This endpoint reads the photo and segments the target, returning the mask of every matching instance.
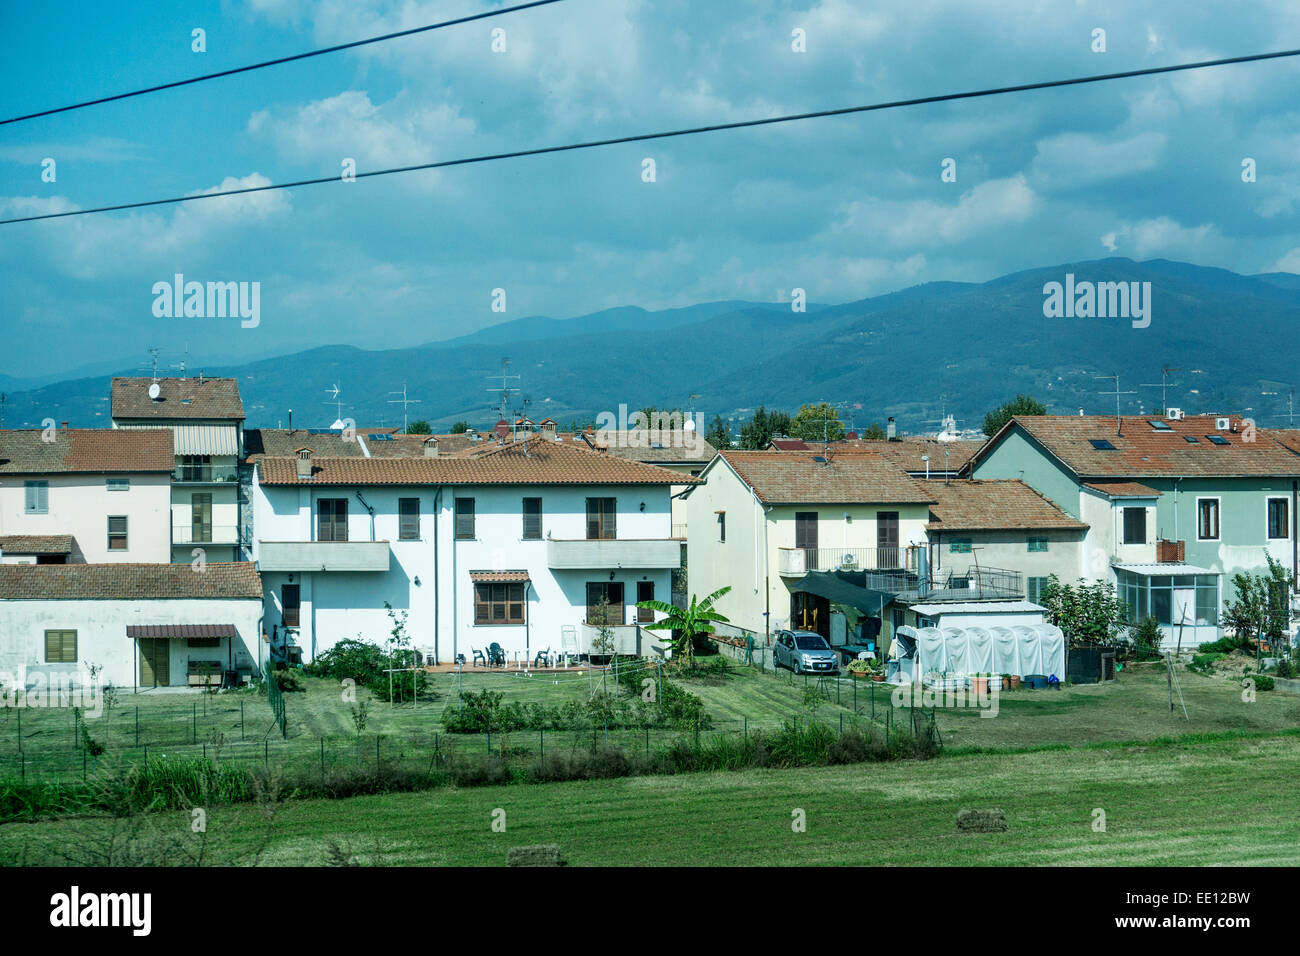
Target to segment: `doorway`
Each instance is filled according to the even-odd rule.
[[[796,591],[791,593],[791,608],[790,625],[792,629],[816,632],[829,640],[830,632],[830,603],[827,598],[801,591]]]
[[[170,640],[163,638],[138,638],[140,657],[140,685],[145,686],[170,686]]]

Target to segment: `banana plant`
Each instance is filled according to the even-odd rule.
[[[732,589],[726,586],[699,600],[692,594],[690,605],[684,609],[655,599],[637,602],[636,607],[653,610],[665,615],[662,619],[643,625],[647,630],[666,630],[674,633],[671,643],[674,655],[684,659],[688,667],[693,666],[693,652],[694,640],[697,635],[714,633],[713,622],[727,623],[729,619],[713,608],[715,602]]]

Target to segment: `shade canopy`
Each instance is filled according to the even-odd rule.
[[[234,624],[175,624],[171,625],[127,625],[126,634],[128,639],[151,638],[174,639],[209,638],[234,638],[238,636]]]
[[[801,591],[823,597],[834,603],[853,607],[873,616],[878,616],[886,605],[896,597],[894,593],[867,588],[853,582],[853,578],[864,579],[864,575],[859,572],[809,572],[791,587],[793,591]]]

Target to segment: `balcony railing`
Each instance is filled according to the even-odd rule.
[[[174,544],[208,544],[231,545],[238,544],[240,536],[238,527],[234,525],[215,525],[195,526],[186,524],[174,526],[172,530],[172,540]]]
[[[557,570],[674,569],[681,566],[681,545],[679,540],[664,538],[654,539],[547,539],[547,563],[549,568]]]
[[[172,473],[172,482],[178,484],[190,484],[237,483],[238,477],[236,468],[222,467],[209,467],[211,468],[178,469]]]
[[[801,576],[810,571],[888,571],[915,570],[915,558],[912,548],[779,548],[778,573],[784,576]]]
[[[674,523],[672,526],[672,538],[679,540],[686,540],[688,536],[687,531],[688,527],[686,523]]]
[[[647,631],[637,625],[609,625],[608,629],[612,643],[612,649],[602,649],[600,645],[600,628],[593,624],[583,623],[580,627],[580,653],[602,656],[610,653],[620,655],[645,656],[650,653],[652,645],[666,645],[668,641],[667,633]]]
[[[260,541],[258,545],[258,564],[261,571],[287,571],[298,572],[321,571],[360,571],[387,572],[390,564],[390,543],[386,541],[322,541],[310,542],[296,541],[286,542]]]
[[[962,570],[943,569],[935,573],[927,589],[918,592],[919,599],[936,600],[965,600],[1016,599],[1025,597],[1023,576],[1020,571],[972,566]]]

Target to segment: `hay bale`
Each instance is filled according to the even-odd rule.
[[[565,862],[558,845],[540,845],[516,847],[510,848],[508,852],[508,866],[564,866]]]
[[[957,815],[957,828],[962,831],[969,832],[1005,832],[1008,828],[1004,811],[997,808],[985,809],[961,809]]]

